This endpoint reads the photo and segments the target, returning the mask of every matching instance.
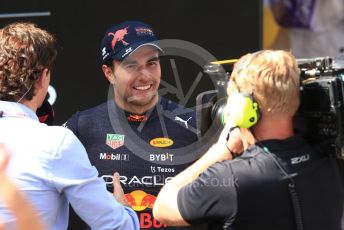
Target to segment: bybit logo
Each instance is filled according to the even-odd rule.
[[[168,161],[172,162],[173,160],[174,154],[166,153],[164,154],[150,154],[150,158],[149,156],[150,161],[159,162],[164,162]]]

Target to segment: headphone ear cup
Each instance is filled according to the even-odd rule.
[[[259,118],[259,108],[258,103],[255,102],[250,95],[246,95],[241,93],[234,93],[234,94],[230,96],[229,103],[230,112],[229,115],[231,119],[233,119],[236,124],[240,127],[245,128],[249,128],[256,124]]]

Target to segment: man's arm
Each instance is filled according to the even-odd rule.
[[[113,195],[107,191],[105,183],[102,179],[98,177],[98,172],[90,163],[85,149],[72,132],[68,131],[68,133],[64,139],[53,163],[52,181],[58,192],[64,193],[75,211],[92,229],[139,229],[139,224],[136,213],[131,209],[122,205],[116,201]]]
[[[182,172],[176,176],[170,181],[161,189],[153,207],[153,214],[156,219],[165,224],[169,226],[180,226],[189,225],[183,218],[180,213],[178,206],[177,199],[178,193],[181,188],[194,181],[201,173],[205,171],[208,167],[217,162],[215,158],[210,155],[214,154],[218,154],[218,146],[214,145],[214,146],[210,148],[206,154],[192,165]]]
[[[178,207],[178,202],[177,200],[180,189],[194,181],[202,173],[210,166],[217,162],[233,159],[226,145],[233,151],[238,152],[242,152],[243,149],[241,137],[241,133],[239,129],[234,129],[231,134],[227,143],[226,139],[230,128],[234,126],[232,122],[228,122],[221,134],[218,142],[209,149],[199,160],[176,176],[163,187],[158,196],[153,208],[153,214],[156,219],[165,224],[172,226],[176,226],[189,225],[183,218]]]

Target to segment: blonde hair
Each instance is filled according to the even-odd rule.
[[[290,52],[281,50],[263,50],[252,54],[248,54],[241,57],[235,65],[231,75],[227,91],[229,95],[234,92],[240,92],[251,93],[254,99],[259,105],[261,114],[269,116],[293,116],[296,112],[300,103],[300,72],[295,58]]]

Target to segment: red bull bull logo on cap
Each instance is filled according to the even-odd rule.
[[[119,42],[119,41],[123,43],[123,45],[128,45],[128,44],[124,39],[125,37],[128,33],[128,27],[121,29],[116,31],[115,33],[110,32],[108,33],[109,37],[111,34],[113,37],[111,44],[112,51],[115,47],[117,42]]]

